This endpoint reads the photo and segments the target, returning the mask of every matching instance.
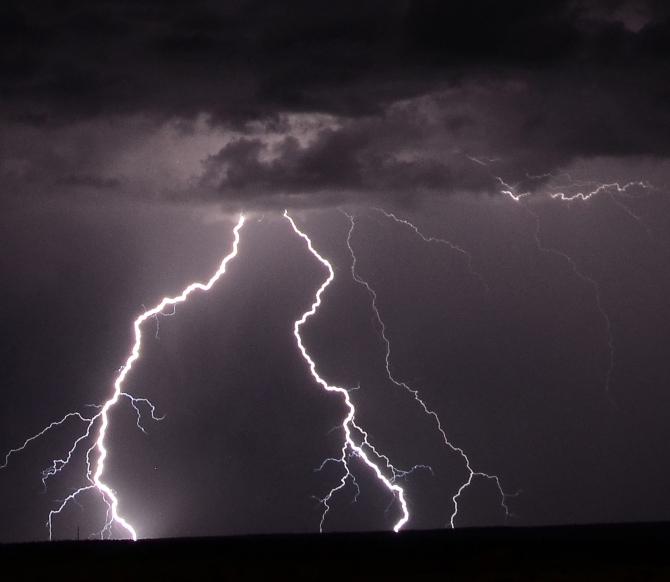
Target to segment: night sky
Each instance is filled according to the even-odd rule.
[[[345,406],[314,382],[294,340],[293,325],[310,306],[327,273],[281,215],[285,208],[336,270],[321,307],[303,328],[304,343],[327,382],[351,389],[357,422],[398,469],[426,465],[396,482],[405,489],[411,516],[406,528],[449,528],[454,496],[469,476],[462,458],[443,444],[433,418],[386,376],[385,349],[367,291],[352,278],[348,213],[356,220],[350,241],[357,258],[356,273],[373,287],[391,346],[392,376],[410,385],[437,415],[450,441],[466,452],[474,469],[500,477],[507,516],[494,481],[478,478],[460,496],[456,527],[669,520],[670,362],[670,9],[664,1],[483,2],[401,1],[360,2],[152,1],[48,2],[8,0],[0,6],[0,377],[0,456],[72,410],[91,415],[107,398],[132,345],[132,322],[141,312],[195,280],[206,281],[231,248],[238,213],[246,215],[237,256],[215,287],[144,326],[143,354],[126,380],[125,390],[154,403],[161,422],[144,415],[140,432],[130,402],[123,400],[111,411],[104,479],[118,493],[121,511],[144,537],[319,531],[323,497],[339,482],[343,467],[322,460],[340,454]],[[72,420],[48,432],[0,469],[0,542],[47,539],[46,516],[86,480],[84,444],[44,491],[41,471],[66,453],[83,426]],[[349,460],[360,491],[350,481],[331,501],[323,531],[390,530],[399,517],[399,504],[358,458]],[[96,536],[105,524],[105,503],[89,490],[54,520],[53,539]],[[127,537],[116,524],[111,537]]]

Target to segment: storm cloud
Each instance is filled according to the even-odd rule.
[[[338,2],[325,5],[308,2],[269,5],[262,2],[95,2],[7,2],[0,10],[2,125],[0,174],[5,191],[43,193],[88,189],[107,194],[182,200],[220,200],[232,206],[268,207],[290,203],[311,206],[385,198],[408,202],[426,193],[446,195],[456,192],[495,193],[494,173],[519,182],[528,174],[543,174],[595,157],[665,159],[670,151],[670,11],[662,2],[556,2],[549,5],[532,2]],[[118,161],[141,149],[142,167],[175,169],[144,174]],[[148,165],[145,156],[169,132],[171,145],[155,149]]]

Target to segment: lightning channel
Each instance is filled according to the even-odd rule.
[[[508,495],[504,492],[499,476],[472,469],[470,458],[462,448],[453,444],[449,439],[436,412],[430,408],[420,396],[419,391],[403,381],[396,378],[391,369],[391,343],[388,337],[385,323],[381,316],[377,302],[377,293],[367,280],[363,279],[357,272],[357,259],[352,244],[352,238],[356,224],[354,215],[340,209],[350,222],[346,242],[351,258],[351,273],[353,280],[366,290],[370,298],[371,307],[377,323],[378,333],[384,345],[385,351],[385,368],[387,377],[392,384],[408,392],[422,409],[427,416],[431,417],[445,445],[453,452],[459,455],[463,461],[468,474],[466,481],[462,483],[452,499],[454,509],[450,518],[450,526],[454,529],[459,510],[458,502],[462,494],[473,482],[474,478],[482,478],[494,482],[500,496],[501,506],[507,518],[510,514],[506,501]]]
[[[473,257],[471,253],[465,249],[449,240],[432,236],[428,236],[421,232],[418,227],[408,220],[400,217],[379,207],[375,207],[374,210],[382,214],[387,218],[405,226],[409,228],[426,243],[436,243],[444,245],[463,256],[466,261],[467,269],[470,275],[477,280],[484,288],[488,292],[490,292],[490,288],[481,274],[474,269],[473,264]]]
[[[575,202],[587,202],[598,196],[606,196],[616,207],[639,225],[646,233],[649,238],[653,237],[652,229],[639,214],[634,211],[623,199],[632,197],[631,192],[656,190],[655,186],[644,180],[635,180],[623,183],[615,182],[604,183],[591,180],[576,180],[567,172],[562,172],[558,175],[567,178],[567,183],[560,185],[553,181],[558,177],[550,172],[537,175],[527,173],[526,177],[530,180],[541,180],[550,179],[547,188],[542,189],[539,193],[551,199],[569,204]],[[530,190],[522,192],[518,192],[518,185],[510,185],[499,176],[493,176],[502,187],[500,192],[510,198],[515,202],[519,202],[523,199],[532,195]]]
[[[342,465],[344,472],[339,482],[321,501],[324,507],[320,524],[320,531],[322,531],[326,516],[330,508],[329,504],[335,494],[343,489],[349,481],[355,481],[349,465],[349,458],[352,453],[369,467],[381,483],[400,503],[402,515],[392,528],[396,533],[406,524],[410,517],[404,489],[395,482],[396,473],[392,470],[393,478],[388,478],[379,466],[380,462],[373,461],[371,454],[385,463],[388,467],[390,463],[387,457],[379,454],[375,448],[370,445],[368,436],[355,421],[356,410],[347,388],[331,385],[318,374],[315,362],[309,354],[303,342],[300,329],[314,316],[322,303],[322,295],[335,277],[334,270],[330,262],[315,249],[309,236],[298,227],[292,218],[285,209],[283,215],[289,222],[295,234],[304,240],[309,251],[327,270],[328,275],[316,292],[311,306],[294,324],[293,332],[297,346],[310,371],[313,380],[328,392],[333,392],[340,395],[347,409],[347,413],[341,424],[344,440],[341,450],[341,457],[329,459]],[[362,442],[358,445],[354,439],[354,432],[362,436]]]
[[[557,257],[566,262],[575,276],[590,287],[593,292],[596,308],[602,320],[607,339],[608,359],[604,382],[606,394],[610,394],[611,381],[616,360],[615,353],[615,344],[611,319],[603,304],[601,288],[598,282],[580,268],[576,260],[566,252],[556,248],[547,246],[543,241],[540,216],[524,200],[532,195],[531,191],[519,192],[518,187],[507,183],[499,176],[493,176],[502,186],[500,192],[522,206],[523,210],[535,221],[534,242],[539,252]],[[642,180],[627,182],[622,185],[618,182],[602,183],[591,181],[576,181],[567,173],[563,173],[572,186],[583,189],[570,194],[565,191],[553,191],[544,192],[553,200],[557,200],[568,204],[576,201],[586,202],[601,194],[607,194],[612,202],[633,219],[651,236],[651,230],[633,210],[621,200],[621,196],[629,196],[632,189],[640,189],[647,190],[655,188],[650,184]],[[526,175],[531,179],[556,178],[552,173],[538,175]],[[551,190],[557,187],[549,185]],[[583,188],[588,185],[591,189]]]
[[[542,240],[541,227],[541,221],[539,215],[525,206],[526,211],[535,218],[535,224],[534,239],[538,250],[544,253],[552,255],[563,259],[570,267],[575,276],[592,288],[595,301],[596,307],[603,322],[607,338],[608,354],[608,362],[605,377],[605,390],[609,394],[615,362],[615,346],[611,319],[603,306],[600,285],[594,278],[582,271],[574,258],[567,253],[554,247],[549,247],[544,244]]]
[[[539,252],[559,258],[566,262],[575,276],[592,289],[596,308],[603,324],[607,339],[608,359],[604,382],[605,386],[605,392],[609,395],[615,363],[615,344],[611,319],[603,304],[601,288],[598,282],[580,268],[576,260],[566,252],[556,248],[545,245],[542,239],[541,219],[538,213],[531,209],[529,205],[522,202],[521,197],[509,194],[514,201],[520,204],[528,216],[532,218],[535,224],[533,237],[535,245]],[[584,198],[578,193],[572,198],[562,197],[559,193],[551,198],[569,202],[576,199],[586,200],[599,192],[605,191],[604,186],[610,185],[603,185],[589,193],[589,197]]]
[[[627,204],[621,198],[631,197],[630,190],[639,190],[648,191],[656,188],[647,181],[641,180],[636,181],[631,181],[621,184],[618,182],[604,183],[590,182],[572,182],[572,185],[582,186],[587,185],[593,188],[590,190],[586,190],[569,193],[562,191],[550,192],[549,196],[551,199],[569,203],[577,201],[586,202],[599,195],[607,195],[610,201],[629,217],[635,221],[646,233],[649,238],[652,238],[653,234],[651,227]]]
[[[116,493],[103,479],[108,452],[106,438],[110,423],[110,413],[122,397],[129,400],[137,415],[137,427],[144,432],[144,428],[140,425],[141,411],[138,404],[147,406],[154,421],[162,419],[155,412],[155,406],[148,399],[134,397],[123,390],[124,383],[133,366],[141,357],[143,335],[142,328],[145,321],[164,314],[166,307],[173,307],[172,315],[176,305],[185,302],[194,291],[208,292],[225,273],[228,263],[237,256],[240,239],[240,233],[246,218],[241,214],[233,230],[234,240],[231,251],[224,257],[215,273],[205,282],[192,282],[174,297],[163,297],[159,303],[139,315],[133,322],[134,339],[130,353],[115,379],[111,396],[103,404],[93,406],[99,411],[91,416],[85,416],[78,412],[69,412],[60,419],[51,423],[34,435],[26,439],[22,445],[9,450],[0,469],[7,467],[11,457],[27,448],[31,443],[72,419],[76,419],[84,424],[84,432],[79,435],[63,458],[54,460],[50,466],[42,472],[42,480],[46,487],[46,480],[59,472],[68,465],[75,451],[81,443],[87,440],[93,431],[93,427],[97,425],[94,442],[86,451],[86,468],[85,477],[87,484],[72,492],[54,509],[50,511],[47,522],[50,540],[52,538],[53,519],[68,507],[70,503],[76,503],[79,496],[88,491],[96,490],[107,507],[105,524],[101,532],[101,537],[111,536],[111,527],[116,524],[133,540],[137,540],[137,530],[119,511],[119,499]],[[95,453],[95,461],[90,459]]]
[[[652,187],[647,181],[629,181],[622,185],[618,182],[606,183],[599,183],[596,187],[589,191],[579,191],[571,194],[561,191],[550,193],[551,199],[558,199],[562,201],[572,201],[579,200],[586,201],[604,192],[609,194],[616,193],[622,195],[628,194],[628,191],[634,188],[641,188],[646,190]],[[591,184],[597,184],[593,182],[588,182]]]

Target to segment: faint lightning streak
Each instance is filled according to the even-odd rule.
[[[636,213],[626,204],[613,194],[610,193],[610,200],[623,212],[638,223],[639,226],[644,229],[648,237],[652,238],[653,234],[652,229],[644,220],[641,216]]]
[[[39,432],[25,440],[23,444],[18,447],[11,449],[6,453],[4,463],[0,465],[0,469],[3,469],[7,467],[11,456],[22,451],[32,442],[38,439],[52,429],[65,423],[69,418],[77,418],[83,422],[90,423],[93,419],[85,417],[78,412],[70,412],[60,419],[51,423]]]
[[[355,407],[350,397],[349,391],[341,387],[330,385],[316,372],[316,364],[305,348],[300,331],[301,327],[306,323],[308,319],[315,315],[322,302],[322,294],[334,279],[335,275],[331,263],[317,252],[313,246],[310,238],[298,228],[291,216],[285,210],[283,215],[289,222],[294,232],[304,240],[310,253],[328,270],[328,276],[318,289],[311,307],[295,322],[293,331],[297,346],[308,367],[313,378],[325,391],[340,393],[347,408],[348,412],[341,425],[345,436],[340,463],[345,467],[345,473],[340,480],[340,484],[330,491],[322,501],[325,507],[322,517],[320,529],[322,528],[324,519],[329,507],[328,503],[336,492],[344,487],[348,478],[352,477],[347,460],[347,449],[351,450],[374,472],[376,476],[391,493],[398,497],[402,510],[402,516],[392,528],[397,533],[409,519],[409,514],[403,488],[389,480],[382,472],[378,465],[373,462],[361,445],[355,443],[352,436],[352,427],[359,430],[355,422]]]
[[[536,248],[541,252],[561,258],[567,262],[574,274],[576,276],[592,288],[595,299],[596,307],[604,323],[605,329],[607,335],[608,355],[608,364],[605,376],[605,389],[608,394],[610,391],[610,385],[615,363],[615,347],[611,320],[607,312],[603,307],[600,286],[596,280],[582,271],[576,261],[570,255],[565,252],[555,248],[545,246],[542,241],[541,232],[541,221],[539,215],[535,212],[526,204],[522,204],[522,207],[526,213],[534,219],[535,223],[534,240],[536,244]],[[570,201],[557,196],[556,198],[567,201]],[[519,198],[514,201],[520,202]]]
[[[467,267],[469,274],[480,282],[487,292],[490,292],[490,288],[480,273],[475,270],[473,266],[473,257],[471,253],[458,245],[448,240],[426,235],[421,232],[418,227],[406,219],[401,218],[396,215],[381,208],[376,207],[375,210],[381,213],[388,218],[398,223],[408,227],[425,242],[430,243],[437,243],[445,245],[454,251],[462,255],[467,260]]]
[[[526,206],[524,206],[527,212],[534,217],[536,224],[534,235],[537,248],[542,252],[554,255],[563,259],[567,262],[575,275],[581,280],[589,285],[593,291],[597,310],[602,318],[604,323],[607,336],[608,354],[608,364],[605,379],[605,389],[608,394],[610,390],[611,378],[613,373],[615,361],[615,350],[613,333],[611,319],[602,304],[602,300],[600,286],[596,280],[582,271],[575,260],[571,256],[565,252],[555,248],[546,246],[542,243],[541,234],[541,223],[539,215],[531,210]]]
[[[538,214],[529,208],[527,204],[522,204],[524,209],[536,222],[534,237],[537,249],[542,252],[559,257],[567,261],[574,274],[593,289],[595,297],[596,307],[605,324],[609,356],[609,360],[605,380],[606,390],[609,394],[611,380],[615,362],[615,350],[611,319],[603,306],[600,287],[597,281],[582,271],[574,259],[563,251],[543,245],[541,238],[541,222]],[[647,234],[651,237],[651,229],[638,215],[617,197],[617,195],[625,196],[631,188],[638,187],[646,190],[654,187],[647,182],[642,180],[626,182],[622,185],[617,182],[606,183],[588,182],[575,182],[568,173],[563,173],[575,186],[582,187],[587,184],[598,186],[589,191],[581,191],[570,195],[563,192],[549,192],[549,198],[569,203],[577,200],[586,201],[603,192],[607,193],[614,204],[646,230]],[[531,196],[531,191],[518,193],[516,187],[507,183],[499,176],[492,176],[504,187],[499,191],[511,198],[514,202],[521,203],[522,199]],[[539,175],[526,175],[532,179],[538,179],[555,176],[550,173]],[[481,163],[477,160],[470,157],[473,162]]]
[[[121,395],[129,399],[133,408],[136,413],[136,427],[146,434],[146,430],[141,424],[141,412],[136,403],[140,402],[144,403],[149,409],[152,420],[157,421],[163,420],[166,416],[156,416],[156,407],[149,399],[134,397],[128,393],[122,392]]]
[[[64,467],[68,465],[73,455],[80,443],[87,439],[90,435],[94,423],[98,416],[96,414],[87,424],[86,431],[76,439],[63,459],[54,459],[50,467],[42,471],[42,480],[44,491],[46,491],[47,485],[47,480],[61,471]],[[87,472],[87,477],[90,477],[90,465],[87,461],[87,466],[89,469]],[[87,458],[90,453],[90,448],[87,452]]]
[[[471,465],[470,459],[463,449],[453,444],[448,438],[437,413],[428,407],[424,400],[420,396],[418,390],[413,388],[406,383],[397,379],[391,371],[391,344],[386,331],[386,326],[379,311],[377,303],[377,294],[368,281],[360,277],[356,270],[357,260],[351,241],[352,235],[355,228],[355,219],[353,215],[341,210],[349,219],[350,225],[346,242],[352,259],[351,272],[354,281],[365,288],[370,297],[372,309],[378,325],[379,335],[385,345],[385,366],[388,379],[397,387],[402,388],[411,394],[414,399],[428,416],[432,417],[445,445],[451,450],[462,458],[468,472],[468,479],[461,486],[452,498],[454,509],[450,519],[450,526],[454,528],[458,510],[458,501],[461,495],[472,482],[475,477],[484,478],[495,482],[500,495],[501,504],[506,516],[509,516],[509,510],[506,504],[507,495],[504,491],[498,476],[474,470]]]
[[[474,156],[466,154],[463,154],[467,159],[480,166],[487,167],[491,164],[494,164],[502,161],[502,158],[498,157],[478,156]]]
[[[133,322],[134,340],[131,352],[124,364],[118,369],[119,373],[114,381],[112,396],[101,405],[95,405],[99,410],[93,417],[85,417],[77,412],[69,413],[59,420],[53,422],[38,433],[30,437],[19,447],[10,450],[6,455],[1,469],[6,467],[12,455],[25,449],[30,443],[71,418],[76,418],[87,423],[85,433],[77,438],[64,459],[55,459],[49,469],[43,470],[43,483],[67,465],[80,442],[88,437],[94,423],[100,419],[100,424],[94,444],[86,451],[86,478],[89,484],[74,491],[67,496],[56,509],[50,511],[47,523],[51,540],[53,518],[60,513],[83,492],[94,489],[99,491],[107,507],[107,518],[100,536],[111,535],[111,527],[115,523],[122,527],[134,541],[138,537],[134,527],[120,515],[118,509],[119,501],[114,491],[102,479],[105,466],[104,462],[108,454],[105,444],[105,439],[109,425],[109,413],[121,397],[128,398],[137,415],[137,427],[145,433],[140,423],[141,413],[136,403],[142,403],[148,406],[151,416],[155,420],[163,419],[155,415],[155,407],[148,399],[133,397],[122,390],[123,384],[133,365],[140,358],[142,342],[142,325],[146,320],[162,315],[173,315],[176,304],[185,302],[193,291],[209,291],[224,273],[230,260],[237,256],[240,238],[240,231],[246,219],[241,214],[233,230],[234,240],[231,252],[223,258],[217,270],[206,283],[196,282],[190,284],[176,297],[165,297],[154,307],[141,313]],[[90,456],[95,449],[98,453],[94,469],[92,469]],[[164,308],[172,306],[172,313],[163,313]]]

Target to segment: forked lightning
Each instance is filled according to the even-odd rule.
[[[67,466],[79,445],[90,437],[95,425],[98,425],[94,442],[85,453],[86,463],[85,480],[89,483],[72,492],[62,501],[58,507],[49,513],[47,522],[50,540],[52,536],[53,518],[59,514],[82,493],[92,490],[97,490],[107,507],[107,517],[100,536],[111,535],[111,529],[114,524],[120,527],[135,541],[138,536],[136,529],[119,511],[119,500],[117,494],[103,479],[108,452],[105,441],[110,421],[109,414],[122,396],[129,399],[138,416],[137,426],[143,430],[139,422],[140,411],[138,407],[138,402],[147,405],[153,419],[160,420],[155,414],[155,406],[146,399],[134,397],[123,391],[123,385],[135,362],[141,357],[142,341],[142,326],[147,320],[162,314],[165,308],[185,302],[194,290],[208,292],[225,272],[228,264],[237,255],[240,238],[240,231],[246,219],[241,214],[234,229],[234,241],[232,250],[222,261],[217,270],[206,283],[195,282],[190,284],[176,297],[165,297],[155,306],[139,315],[133,323],[134,341],[130,354],[115,379],[112,394],[109,399],[99,406],[97,413],[91,416],[85,416],[78,412],[70,412],[57,421],[51,423],[41,431],[25,440],[22,445],[9,451],[1,468],[6,467],[12,455],[23,450],[31,443],[53,429],[62,425],[70,419],[76,419],[84,423],[85,430],[74,442],[63,459],[55,459],[49,468],[43,471],[43,482]],[[97,453],[93,467],[90,455]]]
[[[394,531],[398,532],[410,518],[403,488],[394,482],[395,478],[386,476],[380,466],[380,461],[372,461],[372,456],[382,460],[388,469],[389,462],[388,457],[379,454],[374,447],[370,445],[367,433],[356,424],[355,417],[356,410],[348,390],[342,387],[331,385],[319,375],[316,369],[316,364],[307,351],[304,345],[300,331],[302,327],[309,319],[315,315],[322,302],[322,295],[334,279],[335,274],[331,263],[316,251],[309,236],[298,228],[296,224],[288,212],[284,210],[284,216],[290,223],[295,233],[304,240],[310,253],[328,270],[328,276],[316,292],[314,300],[309,310],[304,313],[294,324],[294,334],[297,346],[308,366],[312,377],[324,390],[340,394],[347,409],[347,413],[341,425],[344,436],[340,459],[334,459],[343,465],[344,473],[339,484],[331,490],[323,500],[324,507],[320,527],[322,528],[325,517],[329,509],[329,502],[335,493],[345,487],[348,480],[353,478],[349,464],[350,453],[352,453],[371,469],[378,479],[397,499],[401,507],[401,516],[393,527]],[[354,433],[358,434],[361,441],[358,445],[354,439]],[[391,474],[395,475],[394,469]]]

